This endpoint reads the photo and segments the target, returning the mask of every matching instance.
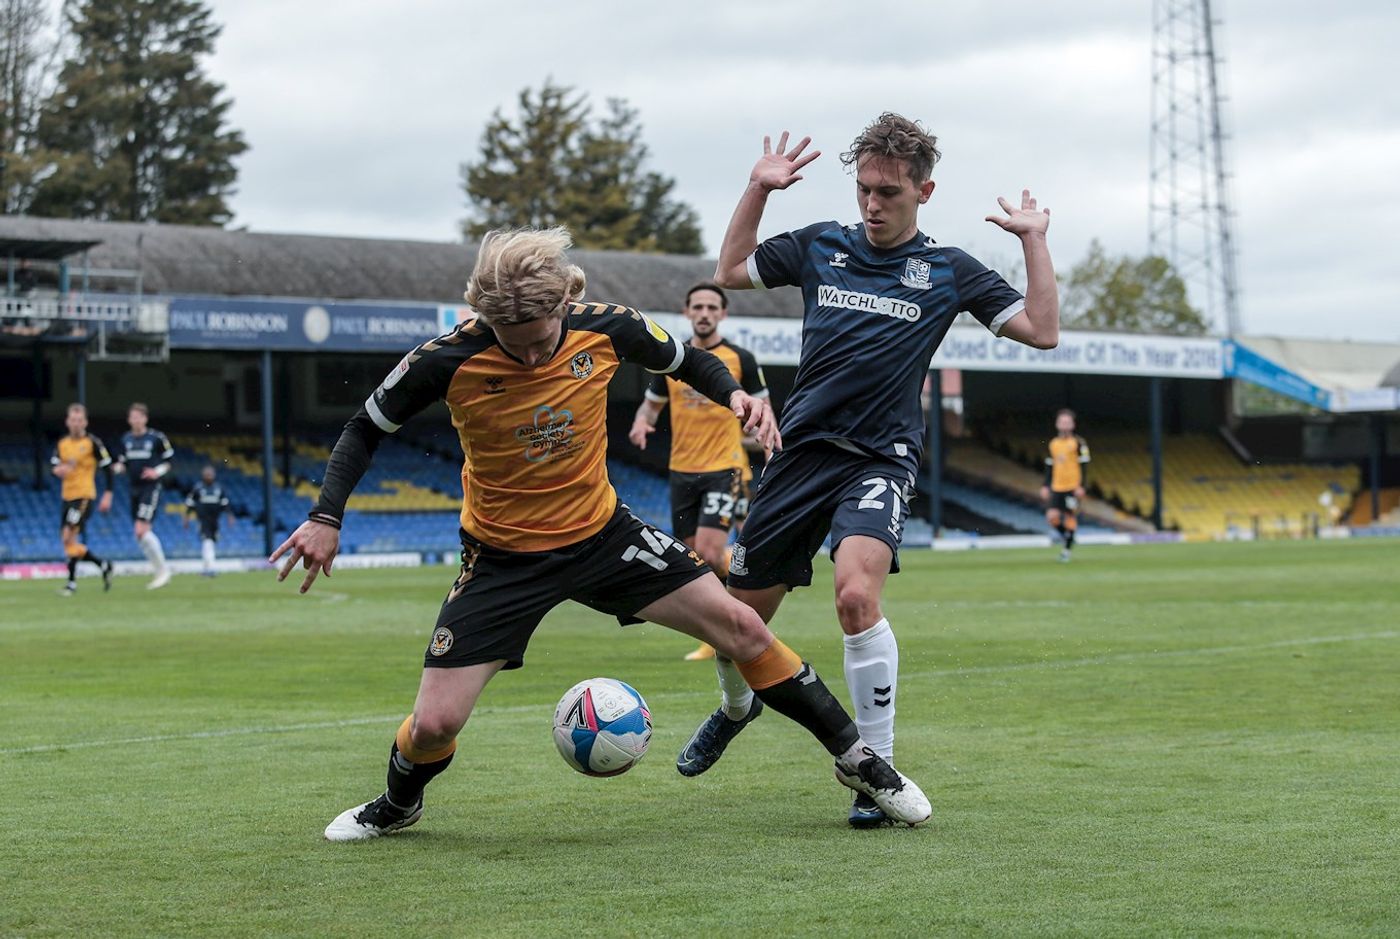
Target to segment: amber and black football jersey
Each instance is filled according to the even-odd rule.
[[[517,552],[549,551],[580,542],[601,530],[613,515],[618,500],[607,475],[607,385],[622,361],[631,361],[659,374],[674,371],[685,358],[685,346],[637,310],[605,303],[570,303],[558,351],[546,364],[525,366],[499,346],[493,331],[472,320],[408,353],[365,403],[365,410],[378,428],[390,434],[435,400],[445,400],[464,453],[462,527],[474,538],[499,549]]]
[[[673,378],[659,374],[652,377],[646,392],[647,399],[656,402],[669,402],[671,406],[671,447],[669,467],[672,472],[689,473],[706,473],[735,468],[748,472],[749,460],[744,449],[740,422],[732,410],[713,401],[688,385]],[[723,340],[707,350],[719,358],[745,391],[753,397],[767,397],[769,393],[761,369],[753,355],[747,350]]]
[[[1089,447],[1082,437],[1073,435],[1068,437],[1056,436],[1050,440],[1046,459],[1047,477],[1046,485],[1056,492],[1069,492],[1083,485],[1085,476],[1084,468],[1090,461]]]
[[[61,496],[65,502],[82,499],[94,499],[97,495],[95,479],[98,469],[110,467],[112,460],[101,440],[91,433],[80,437],[66,435],[59,440],[50,461],[53,466],[67,464],[70,468],[69,474],[62,479]]]

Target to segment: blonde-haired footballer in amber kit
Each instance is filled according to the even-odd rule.
[[[768,402],[745,393],[717,357],[677,341],[641,314],[621,305],[580,302],[586,278],[566,257],[570,236],[561,228],[490,233],[481,246],[466,299],[478,316],[407,354],[345,427],[326,468],[321,494],[308,519],[271,556],[284,580],[299,563],[306,569],[302,593],[323,573],[330,577],[346,500],[368,466],[377,443],[435,400],[445,400],[464,453],[464,503],[461,515],[462,564],[430,635],[416,703],[391,744],[385,793],[338,815],[324,831],[330,841],[369,839],[412,825],[422,816],[424,786],[450,764],[460,733],[485,685],[500,669],[521,668],[531,634],[548,611],[568,599],[631,623],[651,620],[712,644],[737,665],[741,679],[763,703],[807,728],[835,758],[838,781],[877,800],[891,816],[914,825],[929,818],[929,805],[920,790],[864,744],[852,720],[809,665],[773,636],[756,613],[730,596],[697,554],[641,520],[619,501],[605,471],[607,385],[624,360],[679,378],[732,409],[738,421],[768,445],[781,444]]]

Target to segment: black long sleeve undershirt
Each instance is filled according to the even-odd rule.
[[[377,427],[363,406],[346,425],[328,460],[318,500],[309,513],[309,518],[339,527],[350,494],[369,468],[372,456],[386,433]]]
[[[711,352],[687,344],[682,362],[670,376],[688,385],[722,406],[728,407],[733,393],[742,389],[725,364]]]

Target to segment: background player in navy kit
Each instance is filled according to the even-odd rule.
[[[668,376],[653,375],[628,435],[631,443],[644,450],[662,409],[671,402],[670,496],[672,516],[671,533],[693,548],[723,580],[727,577],[729,531],[738,521],[748,497],[749,457],[741,427],[727,407],[716,404],[691,387]],[[688,290],[683,311],[694,331],[689,344],[717,355],[746,393],[758,398],[769,397],[762,372],[751,352],[726,341],[718,331],[728,312],[728,299],[718,285],[701,282]],[[715,652],[707,642],[685,656],[688,661],[713,659]]]
[[[220,517],[224,512],[228,512],[230,525],[235,522],[228,497],[216,480],[215,468],[208,464],[201,471],[201,480],[188,494],[185,501],[186,513],[182,526],[187,528],[191,517],[198,519],[201,542],[202,567],[201,576],[215,577],[216,546]]]
[[[932,356],[959,311],[969,312],[992,332],[1043,349],[1058,343],[1058,295],[1046,238],[1049,216],[1025,190],[1019,209],[999,198],[1004,215],[986,219],[1021,238],[1029,284],[1026,298],[962,250],[942,246],[918,230],[917,211],[935,191],[930,172],[939,157],[935,138],[916,123],[888,112],[866,127],[841,160],[855,172],[861,225],[822,222],[757,243],[757,230],[769,192],[791,186],[819,152],[804,155],[808,137],[789,151],[785,132],[774,150],[767,139],[725,235],[715,280],[730,289],[801,286],[805,306],[801,363],[780,425],[785,447],[770,461],[756,489],[746,526],[734,551],[728,589],[770,621],[788,589],[811,584],[811,560],[830,532],[835,570],[835,607],[845,638],[845,672],[862,737],[887,760],[892,760],[898,648],[879,603],[885,578],[898,569],[897,552],[925,437],[919,394]],[[729,699],[703,724],[677,760],[681,773],[694,776],[714,763],[735,734],[756,714],[741,716],[749,702]],[[858,798],[849,816],[858,828],[883,824],[886,818],[871,801]],[[736,687],[723,677],[729,664],[720,659],[722,689]]]
[[[129,431],[122,436],[115,470],[129,473],[131,487],[130,504],[134,525],[134,536],[153,569],[154,576],[147,589],[157,589],[169,583],[171,575],[160,540],[152,528],[159,503],[161,480],[169,471],[174,452],[166,435],[149,427],[149,410],[145,404],[137,402],[129,407],[128,415]]]

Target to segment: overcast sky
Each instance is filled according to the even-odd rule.
[[[866,121],[885,108],[924,120],[939,135],[944,155],[933,200],[920,217],[924,231],[1000,266],[1020,255],[1015,240],[982,220],[1001,195],[1029,187],[1053,212],[1051,244],[1058,268],[1069,269],[1096,236],[1115,254],[1146,251],[1152,0],[1009,0],[955,5],[931,0],[840,2],[477,2],[473,0],[212,0],[224,33],[208,68],[236,101],[231,116],[252,147],[241,160],[235,224],[259,230],[452,240],[465,210],[457,165],[474,156],[484,122],[496,106],[512,107],[517,90],[550,77],[602,99],[623,96],[639,109],[655,167],[678,180],[678,195],[700,210],[708,252],[713,253],[765,132],[808,133],[825,153],[796,187],[770,200],[763,235],[828,218],[857,220],[852,183],[835,158]],[[1400,33],[1400,3],[1378,0],[1318,6],[1301,0],[1217,0],[1224,71],[1245,332],[1400,341],[1400,276],[1394,228],[1400,217],[1400,84],[1392,37]]]

